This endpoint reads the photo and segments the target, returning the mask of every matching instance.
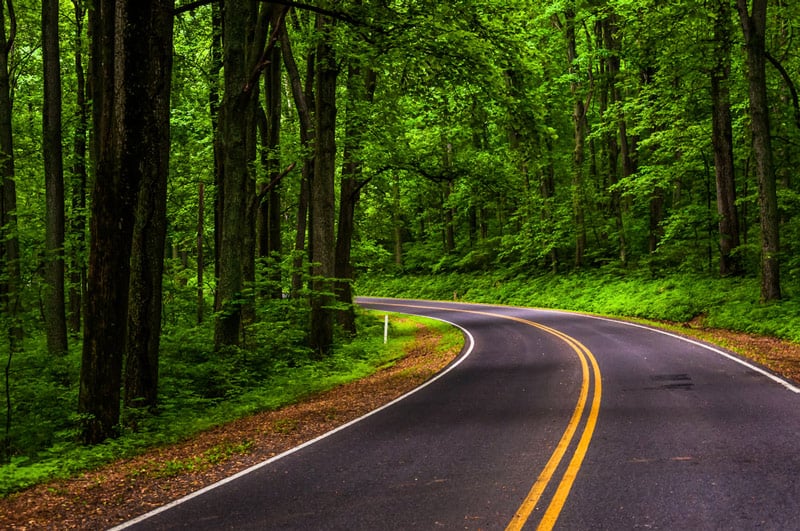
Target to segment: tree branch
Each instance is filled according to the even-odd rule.
[[[173,15],[178,15],[190,11],[202,6],[209,5],[220,0],[198,0],[181,6],[179,6],[173,9]]]
[[[342,11],[330,10],[301,2],[296,2],[289,0],[258,0],[261,1],[283,6],[288,9],[293,8],[308,11],[326,16],[356,25],[365,25],[365,23],[353,17]],[[176,7],[173,11],[173,15],[178,15],[212,3],[218,2],[220,0],[196,0],[187,4]]]
[[[267,193],[277,186],[283,178],[287,176],[296,166],[296,162],[293,162],[281,173],[275,177],[272,181],[261,189],[256,199],[256,204],[260,204],[263,200]]]
[[[282,10],[277,16],[275,20],[273,29],[268,42],[247,83],[244,88],[244,92],[250,92],[255,84],[258,82],[258,78],[263,71],[270,62],[269,58],[280,36],[280,32],[283,26],[283,21],[289,10],[288,6]]]
[[[769,52],[765,52],[765,56],[772,65],[776,68],[783,78],[789,89],[791,94],[794,107],[795,121],[799,129],[800,127],[800,102],[798,99],[798,92],[791,78],[788,73],[779,61],[772,56]]]

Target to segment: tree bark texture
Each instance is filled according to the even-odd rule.
[[[293,262],[292,267],[292,296],[297,298],[303,287],[303,257],[306,246],[306,235],[308,224],[309,185],[314,166],[314,157],[311,148],[311,143],[314,136],[314,127],[310,109],[314,104],[313,86],[314,78],[314,54],[309,58],[306,83],[305,89],[294,57],[290,40],[285,25],[285,18],[281,23],[280,39],[281,43],[281,52],[289,81],[293,98],[298,114],[301,146],[307,155],[303,162],[301,173],[301,182],[298,202]]]
[[[260,258],[269,258],[271,266],[269,270],[270,289],[268,295],[275,300],[282,297],[280,259],[282,253],[281,230],[281,200],[280,187],[277,180],[281,173],[279,151],[280,146],[282,90],[281,47],[275,45],[270,54],[270,62],[264,72],[264,85],[266,109],[266,134],[262,134],[264,165],[267,172],[267,183],[262,188],[261,195],[265,194],[259,206],[260,228],[261,226],[259,252]],[[272,28],[282,30],[282,17],[272,16]],[[272,185],[268,190],[264,187]],[[279,23],[281,27],[276,28]]]
[[[172,64],[173,7],[175,0],[149,0],[141,3],[143,10],[137,12],[137,19],[129,23],[134,25],[139,33],[139,52],[143,55],[139,60],[131,59],[129,68],[137,83],[130,90],[130,99],[150,102],[138,110],[140,123],[128,134],[129,155],[139,160],[140,184],[131,251],[131,270],[125,369],[125,407],[156,408],[158,389],[158,357],[160,342],[162,302],[162,284],[167,223],[166,202],[170,147],[170,95]]]
[[[76,81],[75,101],[77,110],[75,115],[76,125],[72,145],[73,156],[70,179],[72,209],[70,223],[71,240],[69,250],[69,292],[68,325],[71,333],[76,334],[80,333],[83,307],[83,297],[86,285],[86,271],[85,248],[87,167],[86,163],[87,153],[88,107],[86,100],[86,85],[83,60],[83,30],[86,11],[82,0],[73,0],[76,25],[75,29],[74,58]]]
[[[310,188],[310,207],[312,230],[311,243],[313,255],[312,278],[310,347],[320,356],[328,355],[333,344],[334,325],[333,292],[333,278],[335,274],[335,218],[336,126],[336,90],[338,71],[335,54],[332,44],[334,22],[328,16],[318,15],[317,30],[321,36],[316,53],[316,146],[314,172]]]
[[[6,324],[12,352],[19,347],[23,336],[23,331],[18,319],[21,310],[20,289],[21,284],[20,253],[16,227],[17,223],[16,213],[17,203],[12,123],[13,101],[11,95],[11,83],[9,66],[9,54],[14,42],[16,31],[16,19],[13,8],[13,1],[0,1],[0,265],[3,269],[1,277],[5,277],[0,284],[0,306],[2,313],[8,320]],[[7,22],[10,29],[6,31]]]
[[[351,335],[356,335],[355,311],[353,305],[352,283],[354,276],[351,260],[352,244],[355,228],[355,212],[361,189],[365,185],[360,157],[362,146],[361,135],[364,129],[365,121],[362,114],[367,111],[363,107],[372,102],[375,88],[376,78],[374,71],[370,70],[365,73],[355,66],[348,68],[348,85],[342,176],[340,190],[339,215],[338,219],[335,258],[336,295],[340,308],[337,313],[338,322],[344,331]]]
[[[736,206],[735,167],[733,147],[732,124],[729,81],[731,68],[731,8],[728,0],[722,0],[715,3],[716,13],[714,24],[715,63],[711,73],[712,124],[712,143],[714,158],[719,236],[719,271],[722,276],[741,274],[741,267],[733,252],[740,244],[739,225]]]
[[[760,218],[761,240],[761,300],[766,302],[781,299],[779,252],[779,220],[777,202],[777,186],[773,166],[766,77],[766,29],[768,0],[752,0],[752,11],[748,10],[748,0],[736,0],[744,36],[747,59],[752,141],[755,167],[758,184],[758,199]]]
[[[226,2],[223,7],[222,19],[223,31],[224,94],[220,111],[223,178],[220,191],[222,195],[218,250],[219,256],[219,274],[217,290],[215,333],[215,346],[216,350],[229,345],[239,345],[242,316],[244,280],[246,271],[244,247],[248,247],[247,243],[252,199],[248,192],[252,175],[250,142],[254,124],[255,112],[253,90],[246,90],[252,66],[249,50],[252,39],[252,31],[257,13],[257,3],[251,0],[238,2]]]
[[[64,355],[68,349],[66,318],[64,245],[65,237],[64,182],[61,113],[62,109],[59,34],[58,28],[59,6],[58,0],[42,0],[42,39],[44,94],[43,109],[43,149],[46,203],[45,222],[45,273],[44,318],[48,349],[53,355]]]
[[[574,140],[573,161],[573,211],[575,226],[575,249],[574,264],[577,269],[583,266],[587,237],[585,217],[584,169],[586,129],[586,105],[580,90],[580,84],[574,80],[570,85],[572,95],[574,100],[573,109]],[[566,24],[567,52],[570,73],[577,76],[577,46],[575,24],[575,12],[569,8],[565,13]]]
[[[169,75],[164,80],[164,56],[169,50],[153,51],[154,44],[142,45],[143,36],[157,30],[154,22],[171,12],[171,5],[155,0],[94,0],[90,12],[92,68],[93,132],[92,155],[95,173],[92,201],[91,236],[79,402],[79,411],[83,416],[83,440],[87,443],[96,443],[115,435],[119,421],[123,361],[127,342],[129,290],[131,277],[131,248],[140,196],[140,183],[148,183],[144,195],[152,194],[152,168],[145,159],[159,160],[163,155],[165,131],[157,130],[150,113],[142,110],[151,105],[153,113],[163,113],[165,102],[152,98],[153,94],[169,94]],[[144,250],[137,248],[135,262],[141,261]],[[156,79],[158,87],[155,92],[148,82]],[[152,196],[142,199],[151,206]],[[160,303],[160,292],[152,294]],[[152,290],[152,284],[141,289]]]
[[[84,336],[78,409],[83,418],[82,440],[89,445],[115,435],[120,418],[120,389],[126,334],[130,261],[130,245],[140,176],[135,169],[138,163],[125,164],[126,132],[135,120],[128,106],[138,109],[137,102],[127,100],[126,82],[135,82],[128,78],[126,54],[131,43],[119,29],[126,27],[130,16],[128,3],[111,0],[93,0],[90,10],[93,138],[92,155],[95,171],[95,179],[92,195],[91,231],[88,280],[85,311]]]

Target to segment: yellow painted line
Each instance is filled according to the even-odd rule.
[[[561,512],[587,452],[597,421],[602,393],[602,386],[599,366],[591,352],[579,343],[585,354],[591,362],[594,375],[594,390],[592,404],[583,433],[573,456],[555,493],[552,498],[551,502],[541,520],[537,530],[552,530]]]
[[[549,530],[553,528],[561,512],[587,452],[598,419],[602,393],[601,375],[596,359],[589,349],[575,339],[557,330],[535,322],[517,317],[481,311],[441,307],[374,302],[381,305],[412,308],[451,311],[497,317],[522,323],[539,329],[557,337],[569,345],[578,356],[582,370],[582,384],[577,403],[566,429],[553,453],[506,529],[506,531],[516,531],[521,530],[538,504],[545,490],[550,483],[574,438],[586,408],[591,382],[595,381],[590,410],[582,433],[576,448],[546,511],[541,520],[537,529],[542,530]],[[589,363],[592,369],[590,374]]]

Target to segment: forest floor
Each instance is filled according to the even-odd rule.
[[[344,385],[283,409],[261,413],[199,434],[179,444],[151,450],[137,457],[113,463],[70,479],[50,481],[0,500],[0,528],[21,530],[44,529],[105,529],[179,498],[290,449],[371,411],[421,384],[443,368],[458,354],[457,350],[442,353],[437,347],[440,338],[427,329],[420,329],[406,357],[394,365],[359,381]],[[745,334],[703,328],[701,321],[670,326],[670,329],[731,349],[794,381],[800,382],[800,344]]]

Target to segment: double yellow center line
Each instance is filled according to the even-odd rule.
[[[514,317],[487,313],[486,315],[493,315],[517,321],[542,330],[559,338],[569,345],[579,357],[582,370],[582,383],[578,400],[567,427],[553,453],[523,502],[506,528],[507,531],[521,530],[538,504],[546,488],[553,480],[554,476],[576,436],[584,415],[589,397],[589,392],[593,382],[593,391],[589,411],[579,439],[568,465],[554,494],[538,525],[538,530],[549,530],[553,528],[565,503],[587,451],[594,431],[599,413],[602,391],[600,370],[595,357],[585,346],[575,339],[559,331],[532,321]]]
[[[547,487],[552,483],[557,472],[577,437],[577,441],[568,464],[563,471],[560,481],[538,525],[538,530],[549,530],[553,528],[561,512],[587,452],[598,418],[602,392],[601,374],[595,357],[585,346],[575,339],[557,330],[535,322],[518,317],[482,311],[428,306],[414,306],[381,302],[377,304],[389,306],[397,306],[459,312],[512,320],[536,328],[554,336],[568,344],[578,356],[582,371],[582,384],[578,399],[569,422],[559,442],[550,458],[505,530],[515,531],[523,528],[538,505]],[[580,424],[584,424],[582,431],[578,435]],[[591,388],[591,403],[589,397]]]

